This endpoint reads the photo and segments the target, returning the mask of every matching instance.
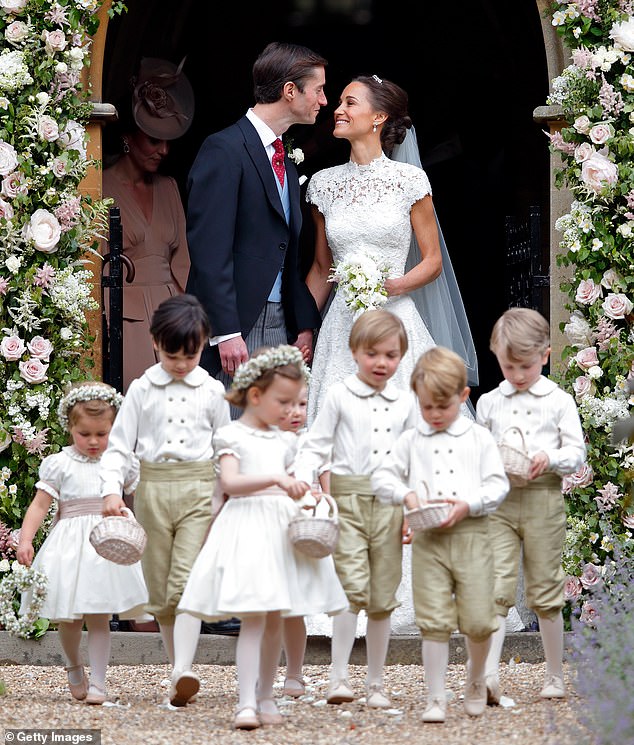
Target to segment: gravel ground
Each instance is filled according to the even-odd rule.
[[[543,682],[544,668],[542,664],[511,663],[500,668],[503,694],[516,702],[511,708],[489,707],[481,718],[471,719],[464,714],[460,700],[465,677],[464,665],[451,665],[448,673],[447,687],[453,694],[445,724],[421,724],[424,691],[423,670],[419,665],[387,666],[385,677],[386,688],[393,698],[394,709],[388,711],[368,710],[362,700],[340,706],[326,706],[327,670],[326,666],[306,666],[305,673],[310,682],[306,697],[297,701],[282,696],[277,703],[289,719],[282,726],[261,728],[250,732],[234,731],[231,726],[235,704],[236,667],[201,665],[193,667],[203,680],[198,700],[184,709],[172,710],[159,706],[166,694],[167,666],[114,666],[109,668],[107,677],[109,697],[117,705],[89,706],[72,700],[66,688],[64,670],[53,667],[6,666],[0,669],[0,677],[6,684],[6,693],[0,699],[0,742],[7,742],[1,728],[89,728],[101,730],[102,745],[127,745],[149,743],[156,745],[232,745],[236,743],[260,745],[352,745],[356,743],[378,745],[430,744],[455,745],[577,745],[587,740],[580,735],[572,708],[575,700],[543,701],[537,696]],[[363,690],[365,667],[351,667],[351,683],[360,694]]]

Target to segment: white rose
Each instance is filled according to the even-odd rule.
[[[40,336],[36,336],[29,342],[27,342],[27,349],[33,357],[48,362],[51,354],[53,351],[53,346],[50,341]]]
[[[4,559],[0,561],[0,572],[8,572],[10,569],[10,563],[8,559]]]
[[[20,359],[25,350],[24,341],[14,334],[12,336],[4,337],[0,343],[0,352],[7,361],[16,361]]]
[[[595,152],[592,156],[582,163],[581,177],[588,187],[597,193],[603,190],[607,186],[614,185],[618,179],[618,170],[616,165],[602,154]]]
[[[45,43],[45,48],[47,55],[52,56],[57,52],[61,52],[66,48],[67,42],[66,38],[63,32],[61,30],[45,31],[42,32],[42,39]]]
[[[39,135],[44,141],[52,142],[58,139],[59,135],[59,128],[57,123],[51,116],[43,115],[38,118],[37,130]]]
[[[592,142],[597,145],[604,145],[614,134],[614,129],[610,124],[600,123],[593,126],[589,132],[589,136]]]
[[[67,73],[68,69],[68,65],[64,62],[59,61],[55,66],[55,72],[58,74],[63,74]]]
[[[47,379],[47,372],[49,365],[43,364],[41,360],[32,358],[28,360],[20,362],[18,366],[23,379],[32,384],[35,384],[43,382]]]
[[[0,141],[0,175],[6,176],[17,168],[18,162],[16,151],[12,145],[4,141]]]
[[[603,373],[602,369],[598,365],[594,365],[587,369],[587,374],[591,380],[596,380],[602,377]]]
[[[27,3],[27,0],[0,0],[0,8],[4,9],[8,14],[18,15],[23,11]]]
[[[9,43],[17,44],[27,38],[29,30],[27,24],[21,21],[14,21],[9,24],[5,30],[5,37]]]
[[[60,135],[58,141],[65,150],[76,150],[82,155],[82,159],[86,159],[86,146],[84,142],[85,130],[83,126],[74,120],[69,120]]]
[[[84,50],[80,47],[72,47],[67,53],[67,57],[71,70],[81,71],[83,67],[84,54]]]
[[[616,286],[619,286],[623,284],[623,279],[620,274],[613,269],[608,269],[603,275],[601,281],[601,285],[607,289],[611,289]]]
[[[12,274],[16,274],[19,270],[21,266],[21,258],[14,255],[10,255],[5,261],[5,265]]]
[[[592,279],[582,280],[577,289],[575,298],[578,303],[586,305],[591,305],[601,296],[603,291],[601,285],[596,285]]]
[[[34,242],[36,249],[46,253],[52,253],[56,251],[58,242],[61,235],[61,227],[59,222],[53,214],[43,209],[38,209],[33,214],[29,222],[26,226],[25,234],[25,238]]]
[[[60,330],[60,338],[65,341],[68,341],[72,339],[74,335],[73,330],[67,327],[62,327]]]
[[[579,145],[575,148],[574,155],[576,162],[581,163],[589,159],[596,151],[590,143],[584,142]]]
[[[573,126],[579,133],[586,134],[589,132],[591,125],[591,121],[586,115],[582,115],[575,120]]]
[[[627,296],[622,294],[609,293],[602,305],[605,315],[615,320],[619,320],[630,314],[634,306]]]
[[[627,52],[634,52],[634,18],[630,17],[627,20],[613,25],[609,33],[610,38],[612,39],[619,48]]]
[[[35,97],[39,105],[44,106],[48,103],[50,99],[50,95],[48,93],[44,92],[39,92]]]
[[[569,321],[564,328],[564,333],[572,346],[581,347],[586,347],[591,345],[593,340],[592,335],[592,330],[590,325],[586,320],[582,313],[575,311],[571,316]]]
[[[0,96],[0,109],[6,110],[8,109],[10,104],[9,100],[5,97],[4,96]]]

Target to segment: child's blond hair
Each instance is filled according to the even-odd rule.
[[[503,354],[512,359],[523,359],[537,354],[541,355],[545,354],[550,345],[550,328],[547,320],[537,311],[527,308],[511,308],[504,313],[494,325],[490,341],[490,349],[496,355]]]
[[[461,357],[448,348],[437,346],[428,350],[420,356],[414,368],[411,378],[411,389],[418,394],[418,386],[424,385],[434,402],[441,402],[446,401],[455,395],[461,395],[467,386],[467,372],[465,364]]]
[[[400,346],[401,356],[404,356],[408,348],[408,339],[403,323],[399,317],[388,311],[380,309],[365,311],[353,324],[349,338],[349,348],[354,352],[360,349],[369,349],[389,337],[394,335],[398,336]]]

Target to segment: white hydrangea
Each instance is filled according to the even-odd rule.
[[[0,54],[0,90],[8,92],[14,92],[25,86],[35,82],[29,73],[29,69],[25,61],[23,52],[18,50],[12,51],[5,51]]]

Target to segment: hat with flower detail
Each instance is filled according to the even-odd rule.
[[[182,71],[185,57],[178,66],[168,61],[158,58],[146,57],[141,60],[138,75],[134,83],[132,110],[134,120],[139,129],[151,137],[162,140],[172,140],[184,135],[192,123],[195,104],[194,94],[191,84]]]

